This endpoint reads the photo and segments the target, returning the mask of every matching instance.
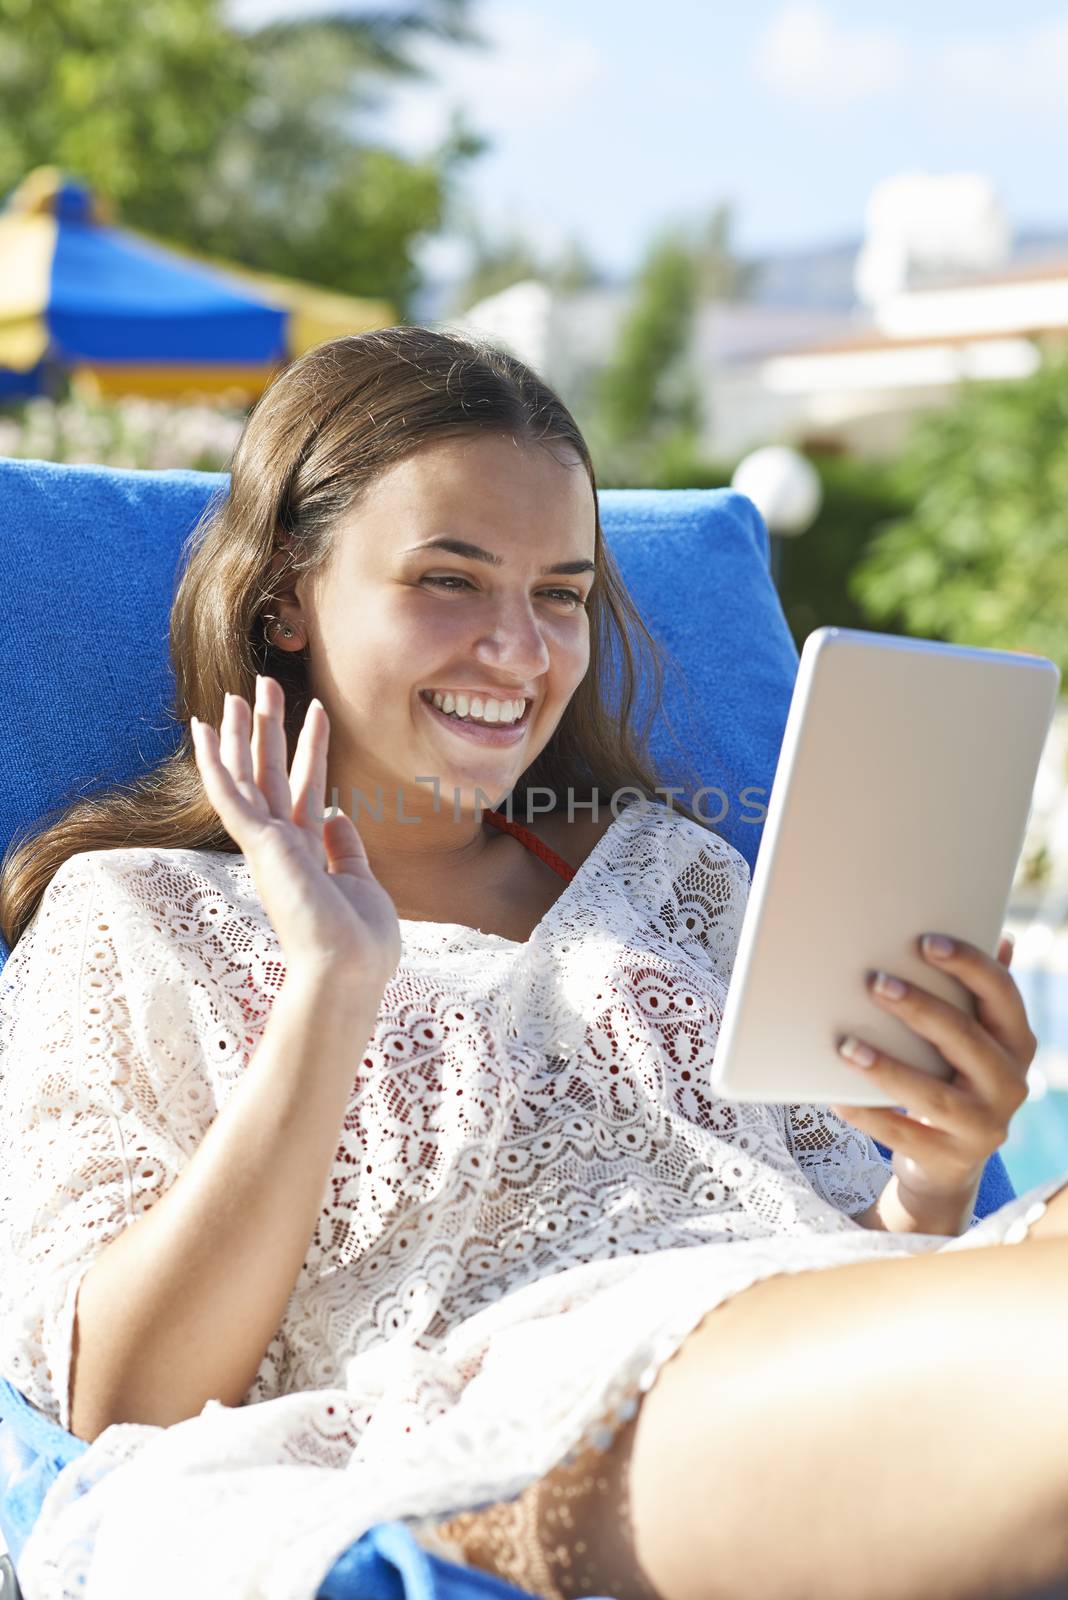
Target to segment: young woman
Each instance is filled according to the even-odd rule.
[[[0,922],[13,949],[0,990],[0,1372],[91,1448],[55,1485],[23,1561],[41,1588],[85,1579],[111,1600],[166,1588],[170,1571],[198,1595],[311,1594],[337,1554],[374,1521],[405,1517],[425,1544],[549,1597],[974,1600],[1068,1579],[1068,1178],[1045,1184],[970,1227],[979,1176],[1024,1096],[1036,1043],[1007,963],[962,942],[936,961],[976,995],[975,1021],[918,987],[871,997],[937,1046],[957,1073],[948,1085],[884,1056],[865,1069],[906,1111],[728,1103],[706,1086],[750,876],[744,858],[683,806],[665,804],[632,719],[635,649],[652,645],[603,547],[591,458],[562,402],[516,359],[447,334],[403,326],[320,346],[282,374],[252,414],[233,462],[231,491],[193,536],[170,627],[178,715],[191,737],[140,783],[77,803],[4,862]],[[601,669],[612,646],[624,656],[620,705],[605,705]],[[538,789],[552,795],[550,815],[483,811]],[[871,1136],[895,1150],[891,1172]]]

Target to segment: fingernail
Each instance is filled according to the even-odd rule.
[[[875,991],[886,998],[899,999],[905,995],[907,989],[902,981],[882,971],[877,971],[874,976],[873,985]]]
[[[923,937],[922,942],[924,953],[936,958],[945,958],[952,954],[954,949],[954,942],[944,936],[928,934]]]
[[[875,1062],[875,1052],[869,1047],[863,1044],[853,1036],[846,1036],[838,1046],[839,1052],[861,1067],[869,1067]]]

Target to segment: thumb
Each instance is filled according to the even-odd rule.
[[[1006,967],[1010,967],[1014,948],[1014,940],[1012,935],[1003,934],[999,944],[998,953],[998,960]]]

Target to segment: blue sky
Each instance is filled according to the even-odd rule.
[[[881,179],[905,171],[988,174],[1013,224],[1068,228],[1068,7],[1039,0],[897,0],[893,5],[857,0],[659,0],[479,0],[472,19],[492,43],[487,51],[425,46],[421,52],[438,77],[434,86],[391,89],[387,106],[366,128],[410,155],[432,146],[453,103],[494,145],[467,173],[465,197],[491,234],[518,227],[553,251],[572,235],[610,272],[629,272],[656,228],[676,220],[701,219],[722,199],[733,204],[736,246],[745,253],[808,247],[861,234],[870,189]],[[315,0],[229,0],[238,20],[315,11]],[[427,269],[449,271],[457,260],[455,244],[443,239],[424,253]]]

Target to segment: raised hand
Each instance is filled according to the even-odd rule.
[[[392,899],[370,870],[365,848],[353,821],[342,813],[324,819],[329,719],[320,701],[313,699],[308,709],[288,774],[283,691],[275,678],[257,677],[255,711],[240,696],[227,694],[221,733],[192,717],[191,726],[195,754],[204,789],[226,829],[244,854],[263,904],[285,954],[288,970],[337,972],[339,978],[382,991],[400,960],[400,929]]]

